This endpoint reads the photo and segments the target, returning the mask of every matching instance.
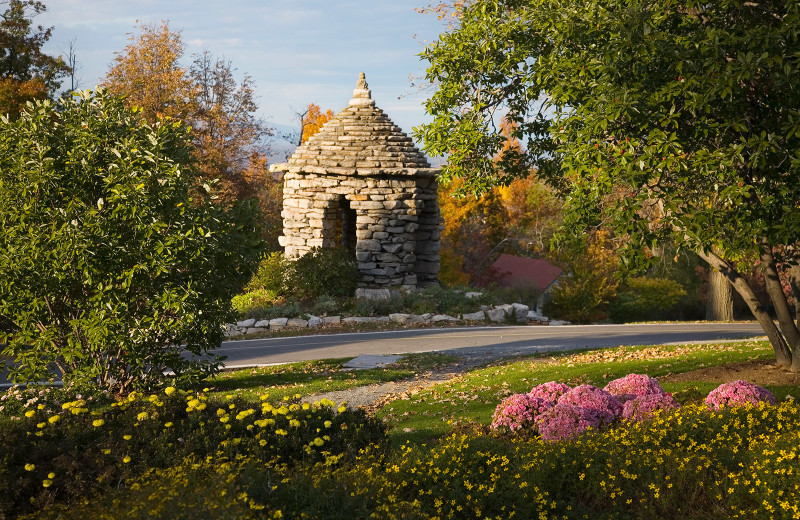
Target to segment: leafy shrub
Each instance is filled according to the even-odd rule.
[[[456,315],[469,312],[473,312],[482,304],[494,303],[497,299],[486,291],[479,298],[467,298],[464,290],[451,289],[435,285],[416,291],[412,291],[404,297],[401,304],[403,311],[415,314],[427,314],[425,313]]]
[[[285,257],[283,252],[272,252],[264,257],[260,262],[257,270],[248,284],[246,288],[250,291],[255,291],[262,290],[278,294],[282,294],[286,292],[285,279],[290,262]]]
[[[316,298],[323,295],[346,297],[354,294],[360,275],[357,262],[349,250],[342,248],[315,248],[295,261],[289,263],[286,273],[282,291],[288,296],[299,298]]]
[[[315,302],[311,310],[312,314],[324,316],[336,314],[339,310],[340,306],[339,302],[333,297],[329,295],[321,295]]]
[[[386,316],[392,313],[399,312],[403,307],[403,296],[393,293],[387,300],[375,300],[363,298],[351,301],[351,310],[354,315],[359,316]]]
[[[285,301],[282,303],[276,303],[271,306],[254,310],[246,316],[249,318],[264,319],[271,319],[283,317],[291,318],[294,317],[305,317],[305,314],[300,304],[294,301]]]
[[[641,277],[630,279],[623,289],[619,289],[616,300],[610,307],[610,317],[617,322],[640,321],[662,319],[686,296],[686,292],[678,282],[663,278],[650,278]]]
[[[542,310],[548,317],[561,319],[576,323],[591,323],[606,318],[609,304],[616,294],[618,283],[616,276],[617,260],[613,251],[607,243],[605,234],[599,232],[585,245],[583,250],[562,259],[567,268],[567,273],[559,278]]]
[[[776,404],[776,397],[768,390],[758,385],[741,380],[725,383],[710,392],[705,401],[709,408],[716,410],[726,406],[741,406],[749,403],[754,405],[764,402],[771,404]]]
[[[224,325],[235,316],[230,300],[252,274],[262,249],[254,204],[243,203],[226,210],[191,195],[190,135],[181,123],[166,119],[148,126],[136,111],[124,107],[123,101],[100,91],[94,94],[88,91],[56,103],[42,102],[29,106],[15,122],[5,122],[0,130],[0,299],[0,315],[14,324],[0,333],[0,343],[8,343],[3,352],[17,363],[9,368],[12,380],[22,382],[49,378],[52,365],[58,367],[64,381],[100,386],[116,392],[157,387],[167,369],[192,382],[216,370],[219,362],[212,356],[208,362],[190,361],[182,352],[200,357],[221,344]]]
[[[267,309],[272,306],[276,296],[274,292],[266,289],[255,289],[248,292],[234,296],[232,300],[232,305],[240,317],[248,317],[252,315],[259,315]]]

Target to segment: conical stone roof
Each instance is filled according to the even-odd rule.
[[[438,169],[433,169],[409,136],[402,132],[381,109],[376,107],[362,71],[348,106],[327,123],[303,145],[299,146],[288,161],[286,171],[294,173],[310,173],[366,176],[377,175],[405,175],[432,176],[438,173]]]

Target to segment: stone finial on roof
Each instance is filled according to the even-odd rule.
[[[374,106],[375,102],[371,98],[371,92],[368,87],[365,77],[365,73],[361,72],[357,83],[356,88],[353,92],[353,98],[349,103],[350,106]]]

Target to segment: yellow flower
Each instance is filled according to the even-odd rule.
[[[46,488],[51,486],[53,482],[52,481],[51,479],[47,479],[43,481],[42,485]]]
[[[313,440],[314,445],[318,446],[318,447],[323,445],[324,443],[323,439],[322,439],[318,437]]]
[[[32,417],[35,413],[35,411],[34,410],[30,410],[26,412],[25,413],[25,417],[29,418]]]
[[[165,428],[169,428],[173,426],[173,423],[171,422],[167,422],[164,424]]]
[[[332,422],[327,420],[324,423],[324,427],[326,428],[330,428],[332,426]]]
[[[35,465],[29,463],[24,466],[24,469],[27,471],[32,471],[35,469]]]
[[[122,459],[123,463],[129,463],[131,460],[132,459],[128,456],[126,456]]]
[[[104,420],[102,419],[96,419],[98,420],[94,420],[92,424],[93,424],[94,427],[99,427],[104,425]]]
[[[49,473],[47,478],[50,479],[56,478],[55,477],[55,473],[51,473],[53,472]]]
[[[125,439],[126,441],[131,439],[133,437],[130,435],[124,435],[123,437],[124,441]]]
[[[170,386],[166,388],[165,389],[164,391],[167,396],[174,394],[176,389],[174,387]]]
[[[142,412],[137,415],[137,420],[140,421],[146,420],[149,417],[147,412]]]
[[[60,416],[59,415],[55,415],[51,417],[48,420],[49,423],[53,424],[60,420]]]

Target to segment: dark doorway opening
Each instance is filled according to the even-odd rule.
[[[341,196],[338,202],[338,210],[335,234],[334,242],[335,244],[351,251],[355,252],[357,239],[356,234],[356,211],[350,207],[350,201],[343,196]]]

